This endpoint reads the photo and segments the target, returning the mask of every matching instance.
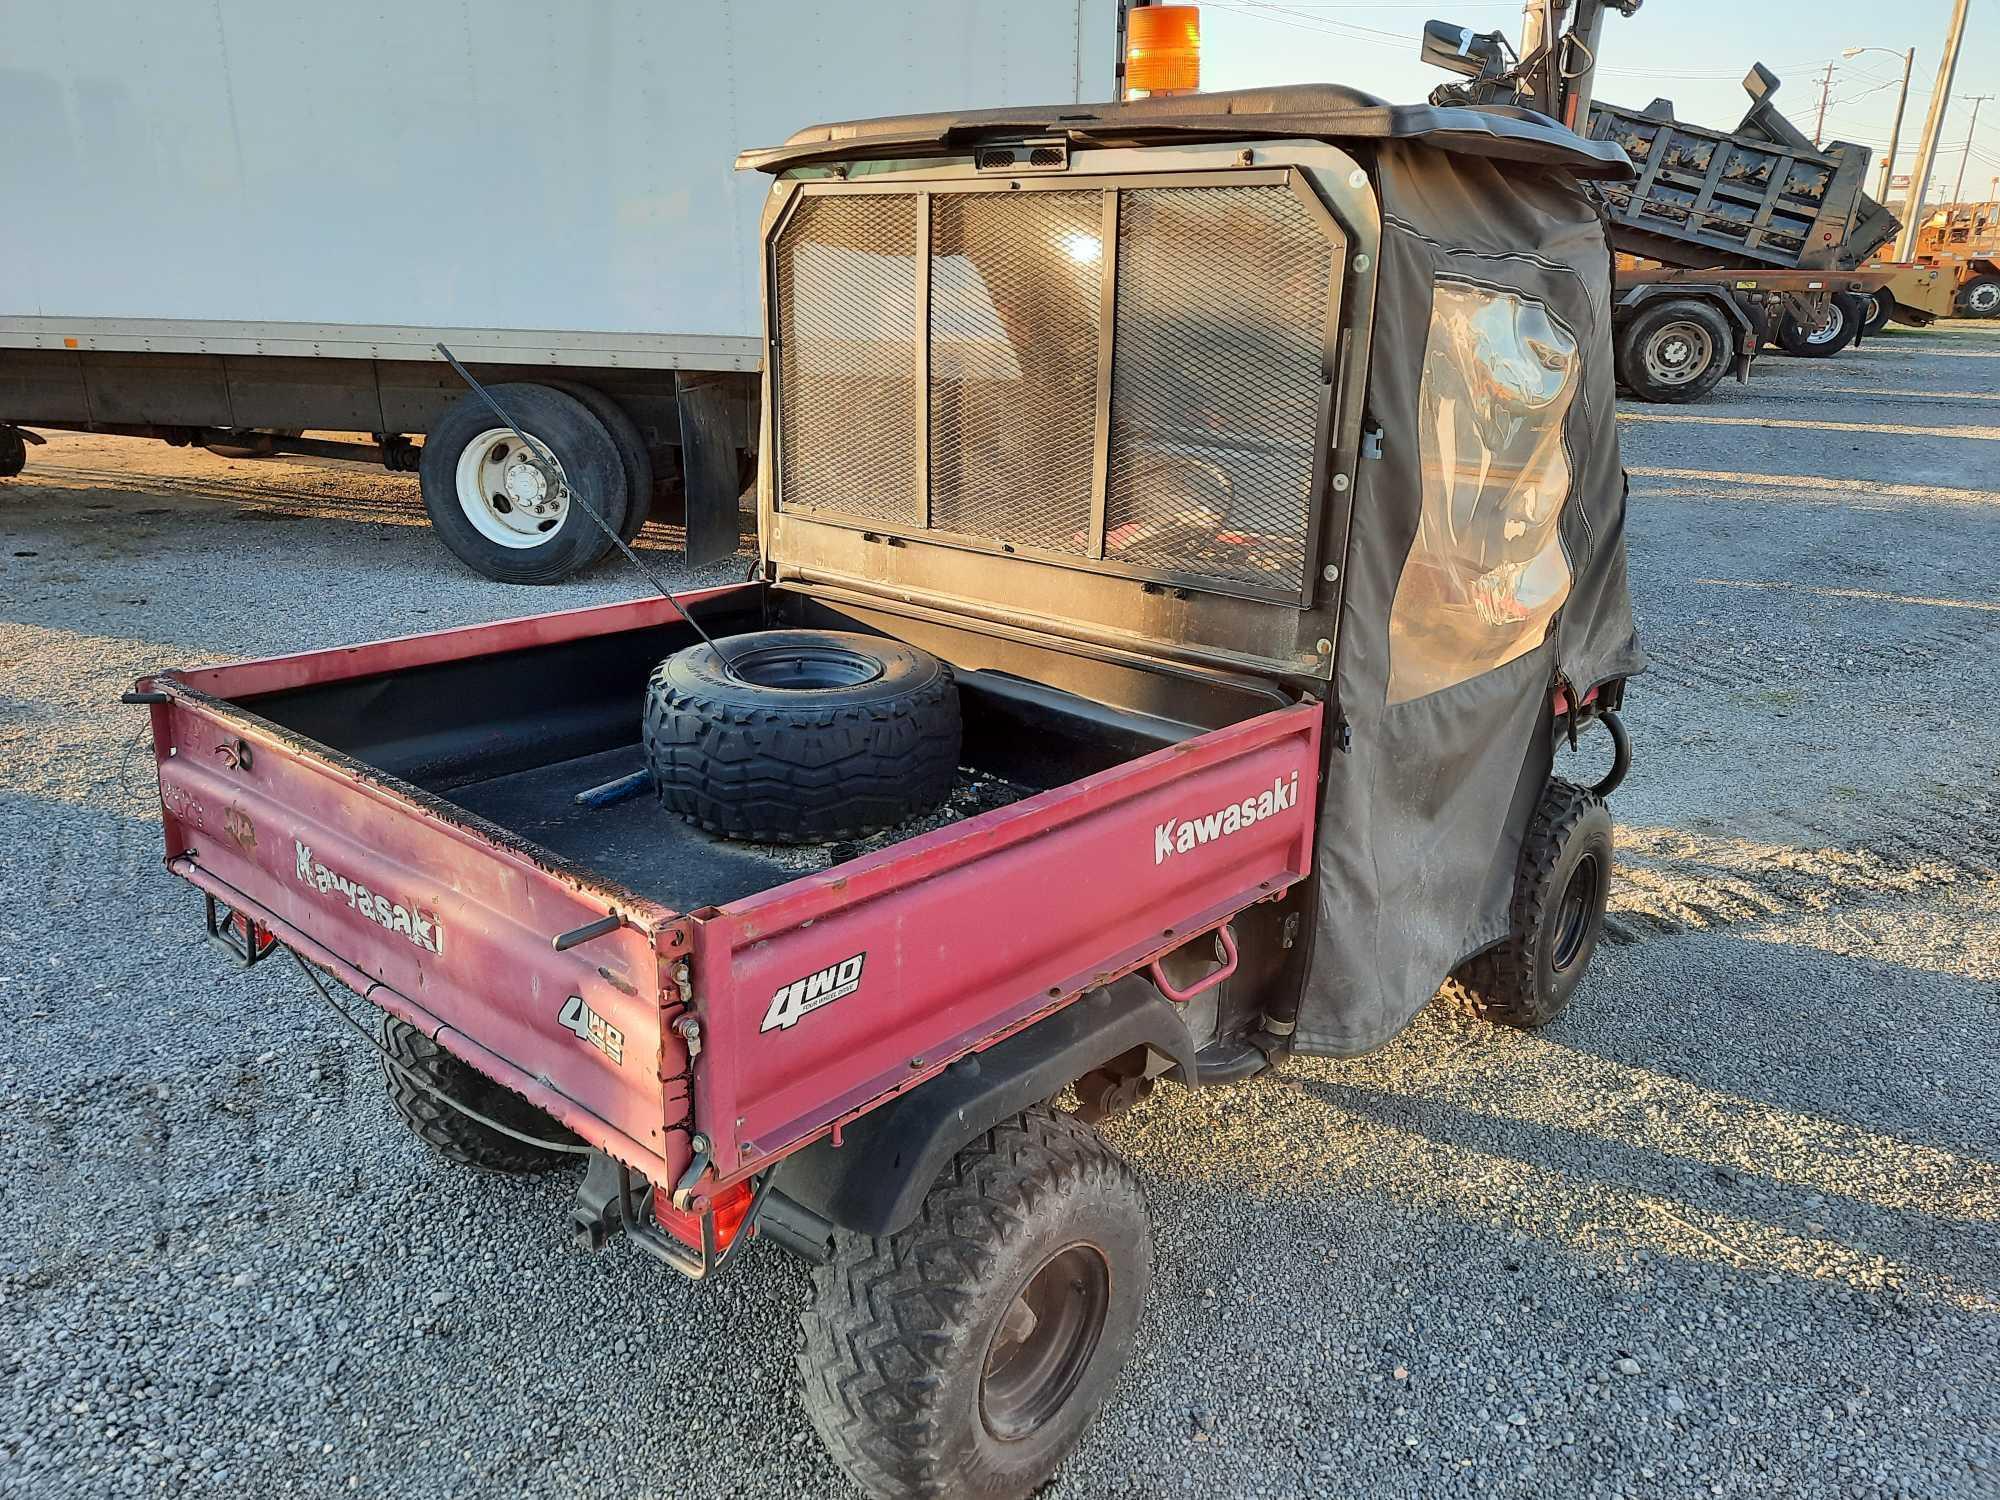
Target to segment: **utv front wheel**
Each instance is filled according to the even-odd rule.
[[[532,1145],[474,1119],[446,1101],[455,1101],[525,1135],[565,1144],[578,1140],[549,1115],[460,1060],[412,1025],[384,1014],[379,1035],[384,1050],[383,1069],[390,1104],[413,1134],[451,1161],[488,1171],[506,1173],[539,1173],[561,1164],[571,1153]]]
[[[841,1235],[831,1264],[817,1271],[800,1364],[808,1412],[832,1456],[863,1489],[882,1497],[1026,1497],[1045,1482],[1091,1422],[1129,1355],[1151,1278],[1150,1221],[1136,1176],[1090,1128],[1068,1116],[1037,1108],[1002,1124],[960,1152],[926,1197],[915,1223],[888,1237]]]
[[[1601,931],[1613,864],[1612,822],[1604,800],[1590,791],[1561,780],[1551,780],[1530,826],[1517,869],[1509,935],[1501,944],[1464,962],[1445,985],[1490,1020],[1525,1029],[1545,1026],[1564,1011],[1591,960]]]

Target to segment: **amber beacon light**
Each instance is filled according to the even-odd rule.
[[[1194,92],[1199,89],[1200,53],[1199,8],[1193,5],[1152,5],[1132,8],[1127,14],[1125,97],[1133,98]]]

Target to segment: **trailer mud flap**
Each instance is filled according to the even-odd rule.
[[[739,434],[745,430],[743,381],[740,376],[683,371],[675,373],[685,502],[685,553],[688,566],[699,566],[726,558],[738,550],[739,530]]]

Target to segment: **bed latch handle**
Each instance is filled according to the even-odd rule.
[[[1149,976],[1161,993],[1170,1001],[1183,1004],[1191,1001],[1223,982],[1234,973],[1238,965],[1239,950],[1230,923],[1225,923],[1214,931],[1223,955],[1222,963],[1186,990],[1179,989],[1167,978],[1157,958],[1148,967]]]
[[[583,943],[616,931],[624,924],[621,914],[614,912],[598,920],[558,935],[553,940],[553,946],[556,952],[564,952]]]

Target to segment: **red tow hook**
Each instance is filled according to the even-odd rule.
[[[1157,958],[1148,967],[1148,974],[1161,993],[1172,1002],[1186,1004],[1230,977],[1238,966],[1238,947],[1230,924],[1225,923],[1214,931],[1225,956],[1221,965],[1204,976],[1187,990],[1178,989],[1166,976]]]

